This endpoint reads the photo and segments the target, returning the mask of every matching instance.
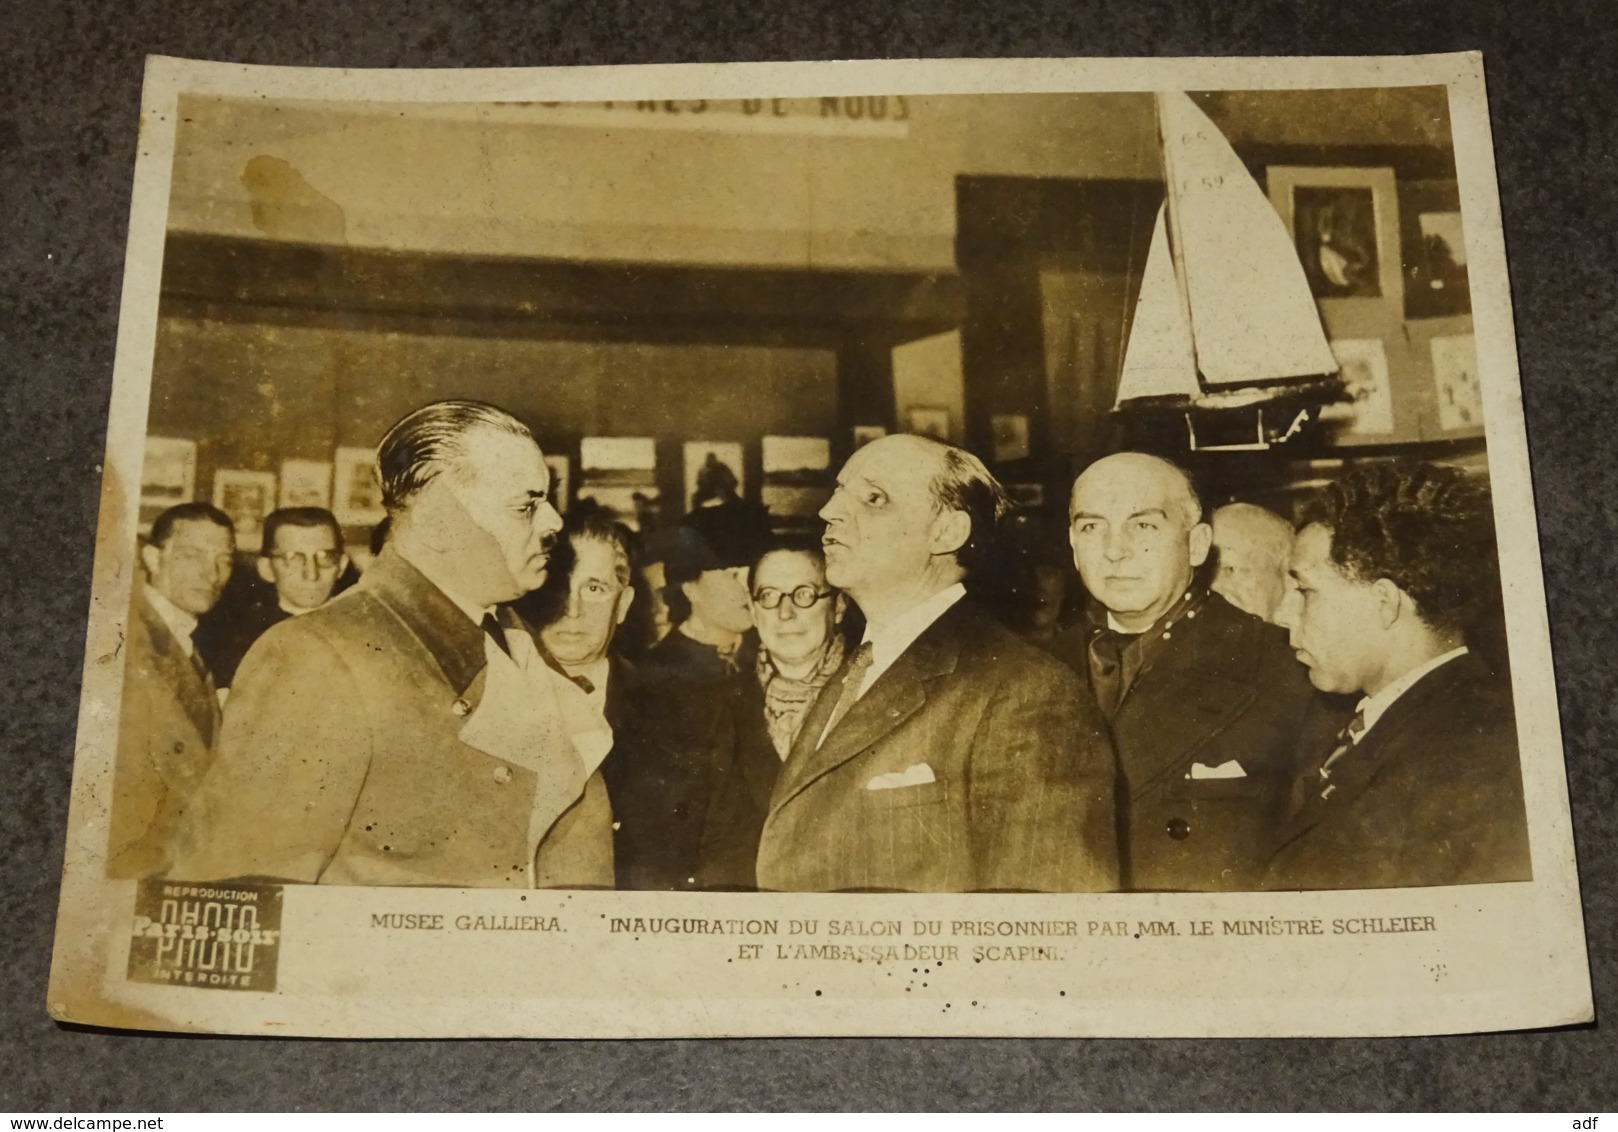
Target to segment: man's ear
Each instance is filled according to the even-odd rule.
[[[268,557],[261,555],[256,560],[256,570],[259,577],[266,583],[275,584],[275,578]],[[346,567],[346,555],[344,567],[340,567],[339,572]]]
[[[847,600],[845,593],[839,592],[833,596],[833,626],[842,625],[846,612]]]
[[[148,582],[155,577],[162,560],[162,549],[148,543],[139,547],[139,555],[141,563],[145,570]]]
[[[1388,578],[1381,578],[1371,584],[1377,603],[1377,615],[1380,626],[1384,629],[1390,628],[1399,618],[1404,611],[1404,605],[1409,600],[1402,590]]]
[[[614,624],[621,626],[625,621],[632,606],[636,591],[632,585],[624,587],[617,599],[617,606]]]
[[[953,554],[966,545],[971,535],[971,520],[963,510],[949,510],[935,517],[932,523],[930,548],[933,554]]]
[[[1194,570],[1203,565],[1207,560],[1211,551],[1213,534],[1211,526],[1203,522],[1197,522],[1188,533],[1188,545],[1191,565]]]

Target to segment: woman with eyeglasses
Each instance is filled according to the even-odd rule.
[[[697,887],[712,889],[748,889],[756,887],[754,868],[758,845],[776,779],[818,696],[843,664],[851,618],[858,617],[841,593],[826,585],[824,556],[818,540],[803,537],[779,539],[754,562],[748,577],[754,624],[760,640],[756,664],[736,677],[714,735],[713,760],[715,783],[699,852]]]

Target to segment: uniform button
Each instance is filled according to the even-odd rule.
[[[503,785],[508,784],[512,777],[512,773],[509,767],[502,765],[495,768],[493,774],[494,779],[498,784]]]
[[[1191,832],[1191,827],[1185,819],[1176,817],[1169,820],[1166,824],[1166,831],[1171,838],[1178,841],[1187,839]]]
[[[465,716],[471,711],[471,706],[466,699],[458,698],[451,704],[451,712],[457,716]]]

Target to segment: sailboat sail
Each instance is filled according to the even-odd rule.
[[[1293,243],[1277,213],[1215,124],[1182,92],[1157,94],[1165,166],[1166,202],[1158,217],[1120,381],[1118,402],[1181,392],[1194,401],[1241,386],[1256,390],[1268,383],[1334,373],[1338,370]],[[1187,371],[1201,382],[1193,389],[1184,377]]]
[[[1156,219],[1119,382],[1117,401],[1173,396],[1195,397],[1200,394],[1191,326],[1185,294],[1177,278],[1168,239],[1164,209],[1160,208]]]

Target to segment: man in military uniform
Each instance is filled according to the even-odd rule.
[[[1061,636],[1053,648],[1086,682],[1111,730],[1118,759],[1120,858],[1126,890],[1227,891],[1254,887],[1270,829],[1279,817],[1301,722],[1314,697],[1305,671],[1292,654],[1283,632],[1212,593],[1204,576],[1213,537],[1188,474],[1161,458],[1127,451],[1096,461],[1074,482],[1070,504],[1070,542],[1078,571],[1092,599],[1087,619]]]

